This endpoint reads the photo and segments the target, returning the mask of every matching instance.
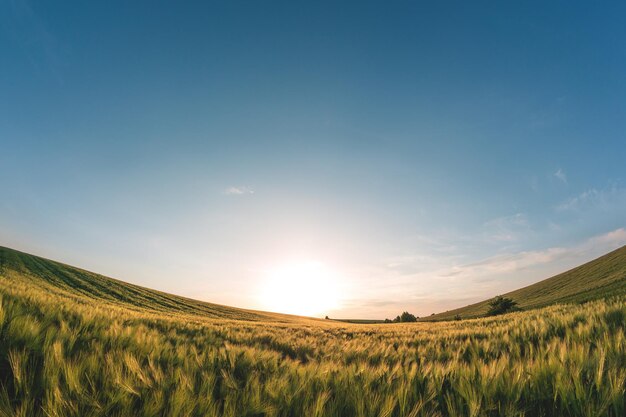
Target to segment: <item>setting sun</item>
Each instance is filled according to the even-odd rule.
[[[340,278],[338,274],[321,263],[313,261],[300,261],[287,263],[267,271],[259,297],[264,309],[277,312],[301,315],[316,315],[325,313],[339,306],[340,297],[339,282]]]

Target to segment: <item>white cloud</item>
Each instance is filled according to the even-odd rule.
[[[598,201],[602,199],[601,191],[600,193],[597,189],[592,188],[576,196],[572,197],[558,205],[556,208],[558,211],[562,211],[573,210],[577,209],[584,205],[600,202]]]
[[[476,279],[483,280],[489,276],[497,276],[536,266],[554,261],[564,255],[569,251],[565,248],[559,247],[555,247],[537,251],[525,251],[494,256],[478,262],[451,268],[447,274],[443,274],[440,276],[451,276],[464,277],[470,279]]]
[[[554,176],[564,183],[567,183],[567,177],[565,172],[560,168],[554,173]]]
[[[465,256],[437,253],[426,253],[396,257],[377,268],[358,271],[359,280],[339,315],[347,316],[386,317],[405,310],[422,315],[462,306],[520,288],[580,265],[626,244],[626,228],[619,228],[609,232],[591,237],[573,245],[552,247],[539,250],[521,251],[512,251],[474,261],[468,261]]]
[[[506,274],[512,274],[519,271],[559,261],[567,258],[584,259],[589,255],[596,256],[615,249],[626,244],[626,229],[620,228],[610,232],[590,238],[580,244],[569,247],[555,247],[534,251],[524,251],[499,255],[474,263],[452,267],[447,271],[440,271],[438,275],[442,277],[456,277],[481,281],[498,279]]]
[[[254,190],[250,189],[251,188],[245,187],[231,186],[222,192],[226,195],[237,195],[254,194]]]
[[[613,207],[626,205],[626,189],[613,186],[609,188],[601,189],[592,188],[585,191],[564,201],[554,208],[558,211],[578,211],[586,209],[593,208],[605,210]]]
[[[603,246],[613,246],[616,248],[626,244],[626,228],[620,228],[602,235],[596,236],[588,240],[587,245],[593,247],[600,245]]]
[[[519,240],[522,235],[526,235],[530,230],[530,225],[527,216],[523,213],[517,213],[513,215],[496,218],[483,223],[484,235],[488,242],[513,242]]]

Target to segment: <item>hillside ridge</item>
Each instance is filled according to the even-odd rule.
[[[0,246],[0,279],[4,279],[7,287],[15,286],[38,287],[55,296],[65,297],[84,302],[96,302],[116,307],[120,307],[138,311],[151,311],[156,313],[197,315],[205,318],[228,319],[252,321],[290,321],[301,318],[295,316],[237,308],[193,299],[152,289],[129,283],[66,264],[5,247]]]
[[[83,269],[6,247],[0,246],[0,279],[5,279],[5,286],[18,285],[45,289],[48,293],[61,297],[68,297],[81,302],[96,302],[137,311],[151,311],[157,313],[184,314],[206,318],[254,321],[268,321],[289,322],[303,318],[284,314],[250,310],[201,301],[132,284]],[[559,303],[584,302],[611,296],[626,295],[626,245],[591,261],[541,281],[501,295],[514,299],[522,309],[537,308]],[[458,315],[465,319],[483,316],[487,312],[490,299],[423,318],[423,321],[449,320]]]

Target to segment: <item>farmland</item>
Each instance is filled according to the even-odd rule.
[[[0,250],[0,416],[424,416],[623,416],[626,412],[624,389],[626,382],[626,301],[622,294],[580,304],[561,304],[494,317],[469,320],[403,324],[351,324],[242,310],[184,299],[129,285],[82,270],[7,249]]]

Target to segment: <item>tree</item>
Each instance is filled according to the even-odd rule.
[[[415,322],[417,321],[417,317],[411,313],[404,311],[400,317],[401,318],[401,322]]]
[[[462,317],[458,314],[457,313],[454,317],[454,320],[458,321],[462,320]]]
[[[489,309],[486,316],[493,316],[507,313],[520,310],[517,306],[517,302],[516,302],[509,298],[501,297],[503,296],[499,296],[489,303]]]
[[[393,321],[396,322],[403,322],[401,323],[410,322],[416,322],[418,317],[410,313],[405,311],[400,315],[396,317]]]

